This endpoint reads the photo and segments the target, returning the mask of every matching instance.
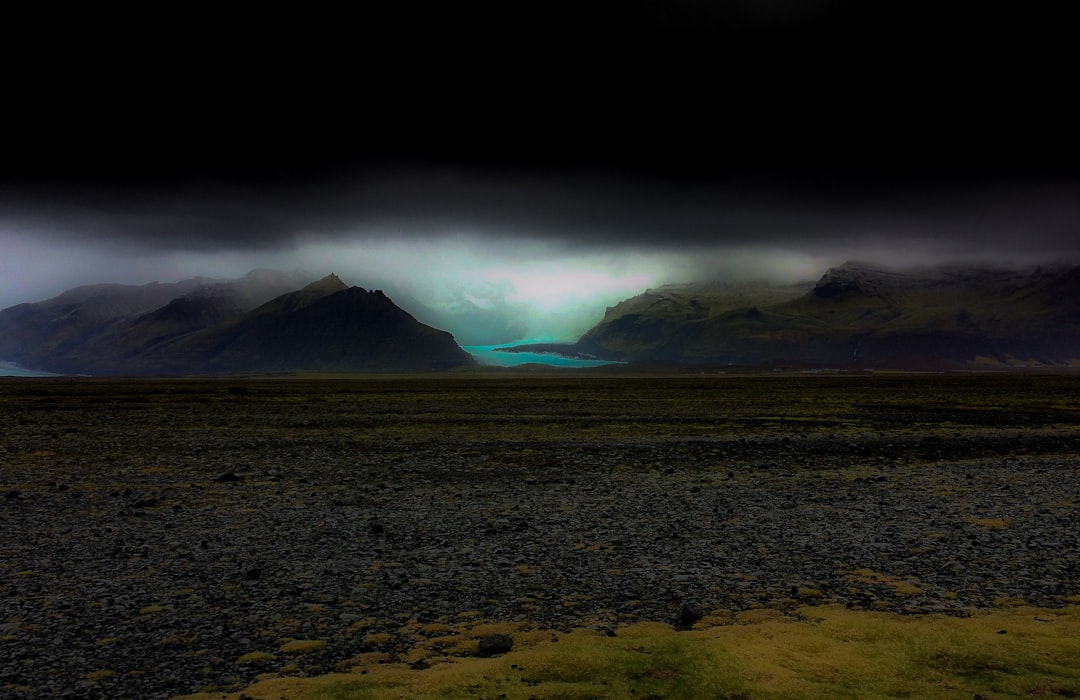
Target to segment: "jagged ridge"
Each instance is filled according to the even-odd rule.
[[[78,303],[84,299],[96,300],[96,294],[72,290],[40,304],[24,304],[0,312],[0,335],[7,341],[0,351],[18,363],[50,371],[69,373],[137,375],[308,370],[335,371],[377,371],[445,369],[474,363],[472,357],[458,346],[450,334],[422,325],[381,293],[348,286],[333,273],[298,290],[281,294],[279,288],[284,279],[271,271],[257,270],[235,281],[209,284],[201,278],[179,288],[187,292],[135,316],[100,314],[90,322]],[[127,294],[141,300],[128,306],[141,308],[152,305],[148,296],[126,287]],[[269,290],[279,292],[267,300]]]

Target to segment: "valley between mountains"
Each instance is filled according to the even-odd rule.
[[[1080,365],[1080,268],[1043,268],[1021,271],[950,266],[902,271],[850,263],[829,270],[815,283],[779,284],[723,282],[673,285],[652,289],[608,309],[602,320],[572,345],[546,349],[625,362],[699,366],[940,370],[949,369],[993,369]]]
[[[1080,268],[1061,265],[1020,270],[948,266],[903,271],[851,262],[829,270],[816,282],[782,284],[759,281],[719,281],[676,284],[650,289],[608,308],[596,324],[573,343],[511,346],[500,351],[553,353],[571,358],[620,362],[634,367],[919,370],[1062,368],[1080,365]],[[473,335],[477,327],[498,326],[481,307],[437,311],[416,301],[416,316],[399,306],[385,293],[348,285],[334,274],[311,282],[304,273],[256,270],[236,280],[192,279],[177,283],[140,285],[103,284],[75,288],[42,302],[20,304],[0,311],[0,360],[59,374],[158,376],[299,372],[400,372],[458,370],[476,367],[476,359],[459,345],[454,334]]]

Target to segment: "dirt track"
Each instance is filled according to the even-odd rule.
[[[550,375],[183,381],[11,380],[0,382],[0,689],[17,697],[161,697],[210,687],[235,688],[266,668],[237,663],[247,652],[270,651],[273,670],[295,661],[295,674],[326,671],[370,649],[403,654],[424,642],[413,623],[447,623],[465,619],[525,619],[557,629],[650,619],[674,622],[687,605],[710,613],[830,601],[897,612],[953,611],[1020,601],[1053,607],[1080,593],[1080,379],[1056,377],[814,376],[634,378],[563,374]],[[326,648],[294,659],[278,649],[290,638],[324,640]]]

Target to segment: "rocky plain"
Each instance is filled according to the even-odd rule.
[[[311,675],[399,658],[418,665],[444,653],[477,653],[452,637],[476,620],[523,623],[555,634],[586,625],[614,635],[625,623],[718,624],[740,611],[835,603],[859,609],[964,615],[975,609],[1021,604],[1060,608],[1080,599],[1080,376],[1044,374],[808,374],[647,376],[567,372],[191,379],[0,379],[0,696],[16,698],[165,698],[201,690],[236,691],[262,673]]]

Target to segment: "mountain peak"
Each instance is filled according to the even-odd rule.
[[[308,292],[321,292],[327,294],[347,289],[349,288],[335,273],[331,273],[326,276],[305,286],[301,291]]]

